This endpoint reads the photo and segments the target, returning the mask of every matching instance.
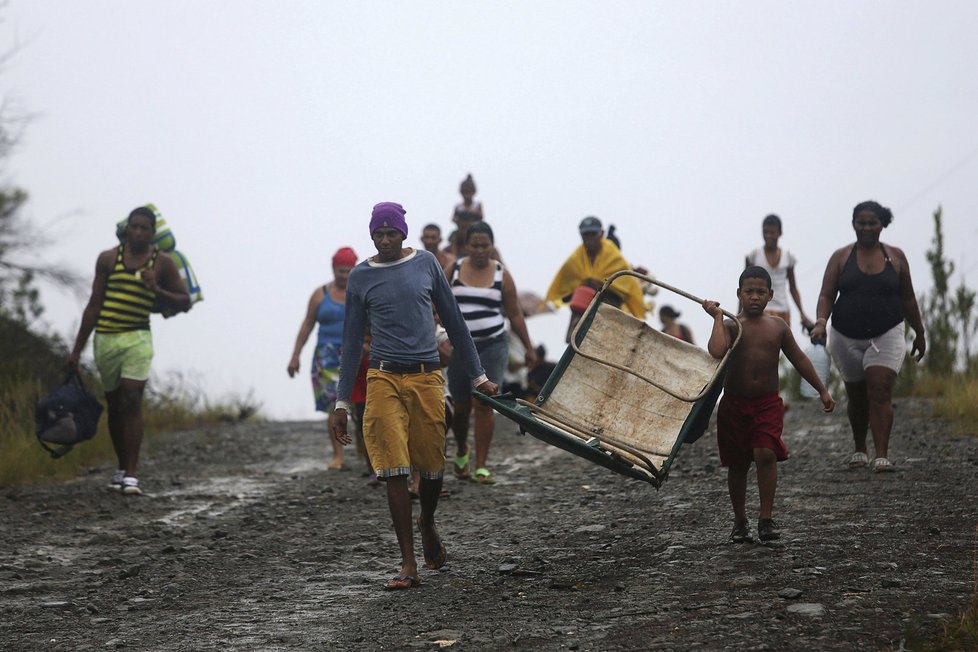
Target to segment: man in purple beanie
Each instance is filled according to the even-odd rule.
[[[385,202],[374,205],[369,230],[378,254],[354,267],[348,280],[339,382],[332,429],[334,438],[345,445],[352,441],[346,430],[352,390],[359,365],[365,326],[369,323],[372,337],[368,375],[366,408],[363,421],[364,441],[378,477],[386,481],[389,508],[402,557],[401,571],[384,586],[390,590],[412,588],[420,584],[414,546],[411,503],[407,485],[413,466],[421,473],[420,492],[421,513],[417,520],[426,568],[434,570],[445,565],[447,552],[435,528],[434,520],[445,467],[445,429],[444,384],[435,337],[434,307],[477,390],[490,395],[498,392],[498,385],[488,380],[467,327],[441,267],[431,253],[401,246],[408,234],[404,208],[398,203]]]

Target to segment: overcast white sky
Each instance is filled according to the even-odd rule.
[[[805,308],[813,314],[822,272],[830,251],[852,240],[851,207],[870,197],[894,209],[895,220],[882,239],[907,251],[919,296],[931,286],[927,261],[934,207],[944,205],[947,250],[974,288],[978,283],[978,82],[978,2],[417,2],[12,0],[3,13],[2,42],[19,50],[0,75],[3,98],[36,115],[3,175],[31,193],[26,217],[58,239],[38,255],[91,278],[97,253],[114,243],[114,223],[140,203],[155,202],[176,232],[178,247],[193,263],[207,298],[187,315],[154,322],[157,371],[182,370],[199,375],[212,399],[252,391],[275,419],[314,416],[307,376],[312,341],[304,348],[302,378],[288,379],[285,369],[310,292],[331,278],[329,259],[340,245],[373,254],[367,230],[371,205],[388,199],[405,205],[413,245],[423,224],[434,220],[448,230],[459,182],[471,171],[517,287],[541,293],[579,240],[575,225],[589,213],[617,226],[627,259],[691,293],[720,299],[729,309],[745,252],[761,244],[760,220],[773,211],[786,223],[782,245],[795,252]],[[45,286],[46,326],[73,338],[86,299]],[[560,355],[567,308],[527,322],[532,336]],[[682,299],[673,302],[703,342],[710,323],[700,309]]]

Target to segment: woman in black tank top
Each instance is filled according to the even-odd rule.
[[[866,442],[868,431],[872,431],[876,456],[871,465],[876,472],[893,471],[893,466],[887,457],[893,419],[892,392],[899,367],[878,365],[880,349],[874,340],[889,334],[906,320],[915,333],[911,354],[919,361],[927,350],[924,329],[906,257],[899,248],[882,244],[880,232],[892,222],[892,212],[875,201],[859,203],[853,210],[852,221],[856,242],[836,250],[828,262],[818,300],[816,325],[812,332],[812,342],[825,344],[827,337],[827,320],[832,317],[832,337],[847,345],[846,351],[853,355],[845,360],[836,359],[837,365],[843,372],[848,400],[848,414],[856,449],[849,462],[850,468],[865,467],[868,461]],[[859,370],[858,359],[861,350],[867,353]]]

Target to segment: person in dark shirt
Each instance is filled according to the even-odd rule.
[[[434,307],[474,388],[486,394],[497,394],[498,386],[487,378],[471,336],[441,266],[430,252],[402,247],[408,232],[403,206],[392,202],[383,202],[373,207],[369,231],[378,253],[352,269],[347,286],[339,381],[332,425],[333,437],[344,446],[353,440],[346,430],[353,388],[360,365],[365,328],[369,322],[371,338],[363,429],[364,442],[377,477],[386,483],[388,504],[401,554],[401,571],[386,583],[385,589],[406,589],[420,585],[416,556],[408,484],[413,467],[421,473],[419,489],[421,513],[417,521],[426,568],[436,570],[446,563],[447,551],[435,528],[434,517],[442,486],[445,464],[445,416],[444,383],[436,338]]]

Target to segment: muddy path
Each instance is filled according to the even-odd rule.
[[[352,454],[344,471],[324,471],[326,445],[322,423],[269,423],[173,433],[156,437],[146,452],[142,480],[148,495],[127,498],[105,489],[108,466],[64,485],[0,491],[0,648],[7,650],[136,649],[140,650],[433,649],[637,650],[742,649],[852,650],[898,646],[908,623],[928,633],[973,597],[978,496],[978,448],[975,437],[952,437],[922,401],[899,401],[892,449],[898,472],[884,476],[844,468],[850,447],[844,410],[825,418],[813,403],[796,403],[786,416],[786,439],[793,458],[781,466],[776,515],[784,537],[774,545],[726,543],[731,520],[725,480],[711,433],[682,452],[668,482],[658,492],[517,433],[511,424],[500,418],[492,458],[498,484],[486,487],[447,479],[438,519],[450,560],[441,572],[426,571],[420,589],[391,593],[379,589],[399,565],[383,489],[368,487]]]

